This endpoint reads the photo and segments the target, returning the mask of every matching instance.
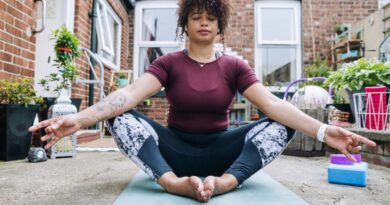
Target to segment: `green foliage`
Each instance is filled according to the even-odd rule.
[[[127,75],[123,73],[119,73],[118,76],[119,79],[127,79]]]
[[[78,74],[78,70],[74,62],[75,58],[80,57],[79,45],[79,41],[77,37],[64,26],[60,27],[62,28],[57,29],[52,32],[52,37],[51,39],[55,41],[54,48],[56,56],[54,65],[59,69],[59,75],[55,73],[51,73],[44,79],[39,82],[46,90],[50,90],[49,82],[56,82],[60,81],[60,84],[54,88],[54,91],[58,92],[62,89],[67,89],[70,84],[75,78]]]
[[[319,55],[318,54],[314,62],[311,64],[304,67],[304,73],[305,77],[309,78],[312,77],[327,77],[329,76],[330,68],[325,58],[323,61]],[[324,88],[325,89],[329,89],[323,83],[323,81],[311,81],[303,83],[304,86],[311,85],[316,85]]]
[[[390,85],[390,65],[386,63],[381,62],[377,60],[367,60],[364,58],[362,58],[357,61],[348,64],[344,67],[338,70],[331,73],[328,79],[325,83],[330,84],[336,89],[348,89],[352,91],[359,90],[364,86],[379,85]]]
[[[33,88],[33,82],[31,78],[19,78],[15,80],[0,80],[0,104],[39,104],[43,103],[43,98],[39,96],[36,95],[36,93]]]
[[[340,92],[343,90],[348,89],[352,91],[360,90],[362,87],[376,85],[390,85],[390,64],[381,62],[375,59],[371,60],[366,60],[364,57],[354,62],[348,64],[344,67],[336,71],[332,72],[325,83],[325,85],[333,84],[332,85],[336,92]]]
[[[339,35],[348,30],[348,26],[343,24],[337,24],[334,29],[334,32],[338,34]]]

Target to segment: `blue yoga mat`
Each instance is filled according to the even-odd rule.
[[[258,204],[265,205],[290,204],[299,205],[308,204],[308,203],[265,173],[261,171],[259,171],[244,183],[242,187],[226,194],[216,196],[211,198],[207,205],[235,205],[239,204],[252,205]],[[204,204],[189,198],[173,195],[165,192],[157,183],[153,181],[143,172],[138,172],[134,178],[120,195],[114,203],[114,205],[142,205],[183,205]]]

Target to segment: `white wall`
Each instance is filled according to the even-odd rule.
[[[56,93],[50,93],[43,90],[42,86],[38,84],[40,80],[50,73],[58,71],[53,65],[54,56],[54,52],[53,48],[54,42],[50,40],[51,36],[51,31],[60,27],[63,25],[67,26],[69,30],[73,31],[74,25],[74,14],[75,4],[74,0],[47,0],[46,19],[46,23],[44,31],[36,35],[36,43],[35,76],[34,81],[35,83],[34,87],[38,94],[45,97],[56,97]],[[42,15],[39,8],[38,19],[37,25],[41,25]],[[49,56],[52,62],[48,63]]]

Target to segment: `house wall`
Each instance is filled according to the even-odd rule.
[[[107,0],[115,11],[119,17],[122,21],[122,32],[121,55],[121,62],[120,66],[122,70],[129,70],[132,66],[132,53],[133,15],[132,11],[129,13],[127,13],[126,9],[120,1],[114,0]],[[80,46],[86,48],[90,49],[91,45],[91,23],[89,13],[92,9],[92,0],[84,0],[80,1],[76,1],[75,10],[74,28],[74,32],[80,41]],[[88,107],[88,85],[80,84],[74,84],[72,88],[72,97],[77,98],[81,98],[82,102],[81,109]],[[85,79],[89,79],[89,67],[87,59],[84,56],[76,60],[77,65],[80,69],[80,78]],[[105,77],[105,90],[107,93],[112,71],[110,68],[105,68],[104,79]],[[97,84],[95,84],[94,89],[94,99],[96,103],[99,99],[99,88]],[[97,75],[100,76],[100,69],[94,69],[97,71]]]
[[[30,77],[34,77],[34,69],[35,65],[34,61],[35,57],[35,36],[31,34],[32,27],[36,24],[35,15],[36,17],[36,10],[34,6],[33,0],[1,0],[0,3],[0,79],[10,79],[23,76]]]
[[[365,57],[368,59],[374,58],[378,58],[379,52],[379,47],[382,42],[383,41],[385,36],[384,31],[384,24],[383,20],[384,18],[383,14],[383,10],[378,10],[354,25],[354,28],[363,30],[363,38],[365,49]]]
[[[307,64],[313,61],[313,56],[320,54],[320,56],[330,58],[331,54],[330,45],[331,38],[334,32],[335,26],[338,24],[352,24],[352,25],[368,16],[378,10],[378,0],[342,0],[344,1],[336,0],[302,0],[303,24],[303,53],[304,63]],[[310,18],[310,13],[312,13],[313,19]],[[313,5],[309,5],[311,1]]]

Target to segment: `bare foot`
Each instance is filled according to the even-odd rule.
[[[220,177],[210,176],[206,177],[203,183],[206,196],[206,203],[212,196],[216,195],[219,195],[230,191],[236,187],[237,187],[238,183],[237,179],[232,175],[230,174],[225,174]]]
[[[200,178],[195,176],[187,177],[177,177],[173,172],[169,172],[160,177],[158,181],[158,183],[168,192],[177,195],[185,196],[193,198],[201,202],[205,202],[206,197],[203,184]]]

